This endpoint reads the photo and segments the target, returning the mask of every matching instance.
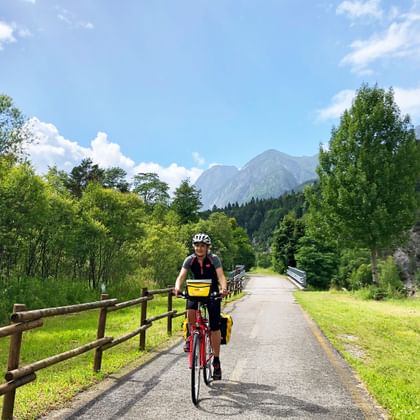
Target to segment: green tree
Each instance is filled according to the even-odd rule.
[[[26,120],[20,110],[14,107],[12,98],[6,95],[0,95],[0,156],[11,155],[17,155],[21,152],[23,144],[31,139],[31,135],[27,125],[26,124]]]
[[[176,190],[174,195],[174,199],[172,203],[172,209],[179,215],[181,224],[190,223],[195,223],[199,220],[198,213],[199,210],[202,205],[201,200],[201,193],[194,185],[190,185],[189,179],[184,179]]]
[[[169,188],[168,184],[160,180],[156,173],[140,173],[134,176],[134,186],[133,191],[143,198],[145,204],[148,205],[160,204],[161,205],[167,206],[169,202],[169,193],[168,195]]]
[[[183,244],[178,241],[178,227],[173,225],[154,224],[154,225],[147,224],[144,226],[145,238],[138,242],[136,246],[138,262],[140,267],[138,271],[141,277],[146,277],[147,280],[151,280],[162,286],[173,285],[187,252],[187,248]]]
[[[86,188],[90,182],[95,182],[103,185],[104,178],[105,174],[105,170],[100,168],[97,164],[93,164],[93,161],[89,158],[83,159],[79,165],[73,168],[66,181],[66,185],[69,190],[75,197],[80,198],[83,192]]]
[[[121,192],[129,192],[129,184],[126,179],[127,174],[125,170],[119,167],[112,167],[104,170],[103,181],[103,186],[106,188],[110,188],[118,190]]]
[[[274,233],[273,235],[272,248],[272,259],[274,268],[279,272],[284,273],[288,266],[296,267],[296,261],[295,257],[298,247],[298,241],[304,234],[304,224],[302,220],[296,218],[295,212],[291,212],[285,216]]]
[[[403,235],[413,224],[418,203],[415,190],[416,184],[419,178],[420,157],[414,133],[408,116],[402,117],[399,109],[395,102],[392,89],[386,92],[381,88],[363,85],[359,90],[351,108],[342,115],[339,127],[333,129],[328,150],[320,150],[320,164],[317,171],[320,179],[320,211],[343,243],[350,247],[368,248],[371,254],[373,282],[378,284],[377,258],[379,250],[390,247],[401,241]]]

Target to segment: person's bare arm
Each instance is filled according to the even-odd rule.
[[[220,267],[216,269],[217,277],[218,275],[218,280],[220,287],[221,287],[223,296],[226,296],[228,291],[227,290],[227,282],[222,267]]]
[[[181,291],[182,285],[186,278],[188,273],[188,271],[186,268],[182,267],[178,276],[176,280],[175,285],[174,291],[177,296]]]

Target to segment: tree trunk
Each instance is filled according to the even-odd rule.
[[[372,280],[374,285],[378,285],[379,283],[379,278],[377,264],[377,250],[375,249],[371,249],[371,253],[372,269]]]

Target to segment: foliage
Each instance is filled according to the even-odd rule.
[[[370,264],[362,263],[364,264],[359,265],[356,269],[352,271],[350,275],[350,279],[349,283],[352,290],[355,290],[363,288],[372,284],[372,270]]]
[[[351,108],[342,115],[339,127],[333,129],[328,150],[320,150],[320,164],[318,168],[320,183],[320,210],[324,217],[331,225],[342,243],[350,247],[362,247],[371,250],[373,279],[377,283],[377,265],[376,261],[379,250],[399,243],[403,235],[413,224],[417,208],[416,183],[419,179],[420,157],[420,150],[417,146],[415,136],[408,117],[402,117],[394,99],[393,90],[387,92],[375,86],[371,88],[364,84],[359,90]]]
[[[183,261],[187,253],[186,247],[178,241],[178,230],[177,226],[167,226],[159,224],[144,225],[145,236],[144,240],[138,243],[138,248],[136,252],[138,260],[139,270],[140,277],[147,277],[161,286],[173,285]]]
[[[338,267],[338,255],[336,247],[332,244],[328,244],[307,233],[298,242],[299,247],[296,255],[297,267],[306,272],[308,286],[317,289],[325,289],[329,288],[331,281],[336,275]]]
[[[202,204],[200,196],[201,194],[199,190],[193,185],[190,185],[189,179],[184,179],[175,191],[174,198],[171,206],[173,210],[177,213],[180,219],[180,224],[195,223],[199,220],[198,212]]]
[[[369,250],[365,249],[353,248],[349,249],[347,248],[341,250],[339,260],[339,264],[337,277],[335,286],[338,288],[349,288],[347,287],[355,288],[355,283],[351,284],[351,278],[355,270],[356,270],[363,264],[368,264],[370,260]],[[371,284],[371,278],[370,281],[363,281],[364,284]],[[370,275],[371,277],[371,270]]]
[[[31,135],[27,125],[26,124],[26,120],[20,110],[14,107],[13,100],[9,96],[0,94],[0,157],[7,156],[5,155],[17,156],[21,154],[23,144],[31,140]]]
[[[159,205],[167,206],[169,202],[169,193],[168,195],[169,188],[168,184],[162,181],[160,181],[158,175],[155,173],[140,173],[135,175],[133,184],[134,186],[133,191],[143,198],[145,204],[148,205],[161,204]]]
[[[302,219],[297,219],[295,213],[290,213],[285,216],[273,234],[272,251],[272,260],[275,270],[284,274],[288,266],[296,267],[296,261],[295,257],[298,247],[298,241],[304,234],[305,225]]]
[[[292,211],[296,213],[296,218],[301,218],[305,211],[304,198],[303,193],[289,192],[277,198],[263,199],[253,199],[249,202],[241,205],[237,203],[229,204],[223,209],[219,209],[215,208],[211,211],[206,211],[201,213],[202,218],[208,218],[211,213],[221,211],[230,217],[234,217],[237,221],[238,225],[245,229],[252,242],[256,244],[261,250],[269,251],[273,233],[285,215]]]
[[[403,286],[400,276],[398,268],[393,257],[389,256],[384,260],[379,263],[379,286],[385,293],[386,297],[401,297]]]

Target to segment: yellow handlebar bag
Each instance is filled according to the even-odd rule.
[[[187,292],[190,298],[191,297],[209,297],[211,288],[212,281],[210,278],[209,280],[205,279],[201,279],[199,280],[187,280]]]

